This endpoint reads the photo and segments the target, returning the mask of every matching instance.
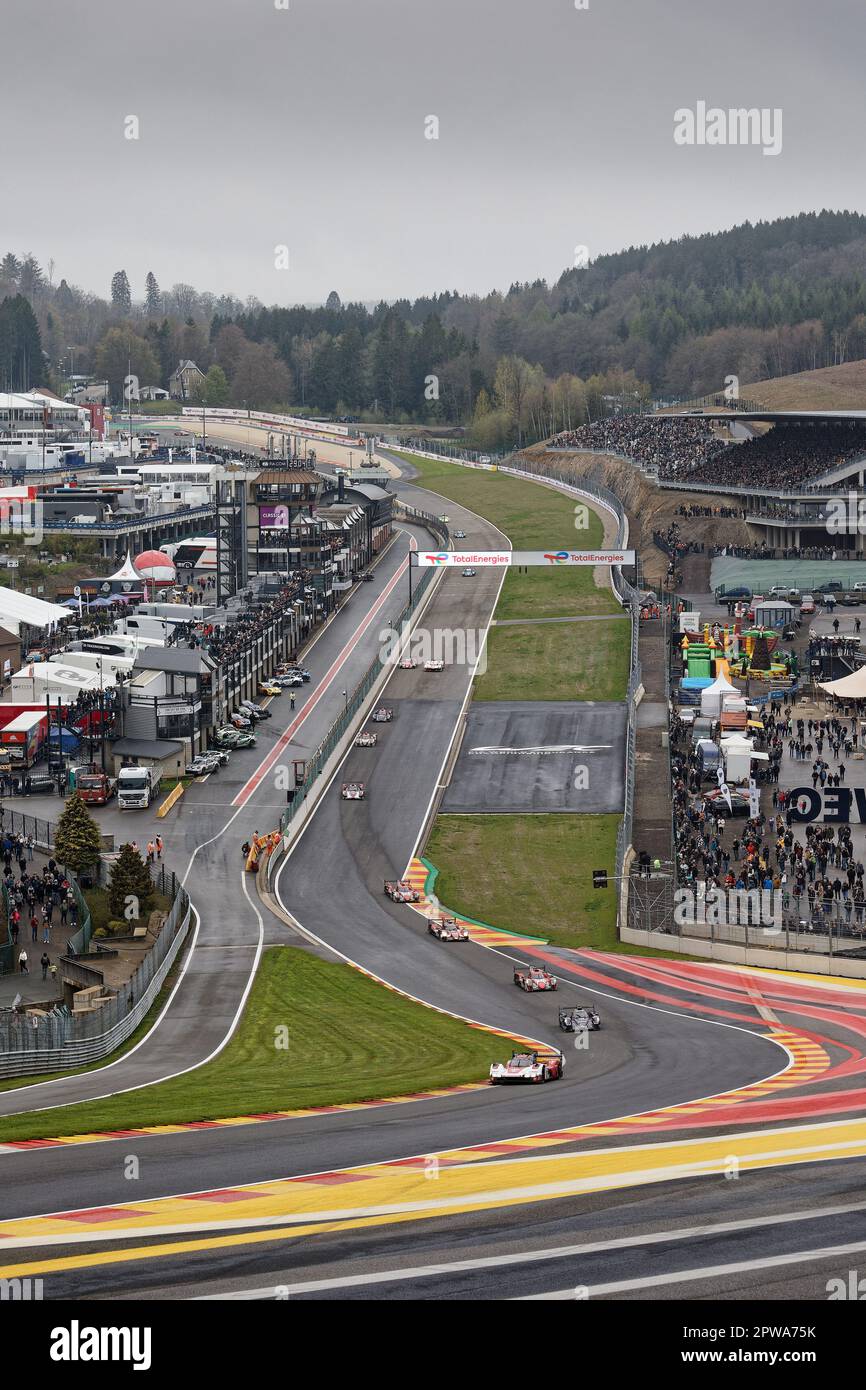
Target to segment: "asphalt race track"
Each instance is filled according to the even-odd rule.
[[[603,813],[623,810],[623,746],[626,728],[626,706],[614,703],[496,702],[475,703],[470,709],[458,760],[442,802],[445,813],[548,813],[552,812]]]
[[[306,941],[439,1008],[565,1051],[564,1079],[532,1088],[467,1087],[436,1096],[158,1133],[94,1136],[82,1142],[0,1144],[4,1194],[0,1241],[6,1257],[0,1274],[45,1273],[50,1297],[530,1298],[815,1298],[866,1249],[862,1075],[866,1067],[866,992],[858,984],[656,958],[561,950],[507,936],[448,945],[429,937],[422,913],[386,899],[382,881],[403,874],[417,849],[471,684],[471,666],[393,671],[382,701],[395,711],[374,749],[352,748],[277,873],[278,915],[247,895],[237,848],[246,834],[270,825],[285,799],[274,788],[272,767],[315,743],[376,648],[383,617],[402,607],[406,534],[381,561],[379,582],[362,589],[305,657],[314,678],[292,720],[279,699],[254,751],[186,794],[165,833],[172,866],[183,873],[201,919],[195,951],[163,1021],[141,1046],[111,1069],[0,1094],[2,1115],[147,1083],[205,1059],[226,1036],[263,940]],[[426,628],[487,627],[501,578],[481,571],[472,583],[446,571],[420,621]],[[581,708],[578,738],[543,722],[540,741],[611,744],[622,742],[609,708]],[[558,1031],[558,1005],[585,999],[597,1004],[603,1028],[581,1040]],[[470,727],[462,745],[525,742],[518,705],[502,710],[503,727]],[[511,982],[517,962],[545,964],[561,982],[554,994],[527,995]],[[502,545],[496,528],[449,502],[446,510],[473,546]],[[411,504],[433,511],[443,505],[404,480],[398,488]],[[364,801],[341,800],[340,782],[365,781]],[[124,1155],[141,1160],[135,1184],[125,1178]],[[135,819],[139,839],[149,834],[147,819]],[[254,776],[265,754],[273,765]]]

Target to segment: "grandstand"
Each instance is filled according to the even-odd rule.
[[[828,518],[838,517],[839,499],[863,493],[866,479],[866,410],[775,410],[758,408],[733,412],[728,406],[641,416],[613,416],[553,437],[547,448],[559,451],[605,453],[628,459],[661,488],[736,496],[745,522],[762,529],[762,541],[770,548],[798,548],[828,544]],[[833,533],[838,550],[866,551],[866,529],[854,524],[847,533]]]

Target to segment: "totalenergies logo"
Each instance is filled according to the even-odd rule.
[[[444,552],[440,552],[438,553],[426,553],[425,558],[428,562],[435,565],[444,564],[448,564],[449,560],[449,554]]]
[[[570,559],[570,552],[563,551],[552,553],[544,553],[544,559],[553,564],[558,564],[567,563]]]

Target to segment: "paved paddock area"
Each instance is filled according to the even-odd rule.
[[[623,773],[626,708],[622,703],[478,702],[471,706],[458,759],[441,807],[445,813],[613,813],[623,810]]]

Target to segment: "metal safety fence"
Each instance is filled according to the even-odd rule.
[[[58,1004],[42,1016],[11,1009],[0,1011],[0,1078],[42,1073],[80,1065],[103,1059],[129,1038],[144,1018],[161,989],[188,932],[192,914],[189,898],[176,876],[159,864],[150,874],[155,890],[170,898],[172,906],[156,940],[128,982],[113,992],[104,986],[105,1002],[86,1013],[77,1012],[66,1004]],[[77,957],[70,962],[61,960],[59,974],[82,984],[82,968],[87,976],[98,974],[99,953]]]

